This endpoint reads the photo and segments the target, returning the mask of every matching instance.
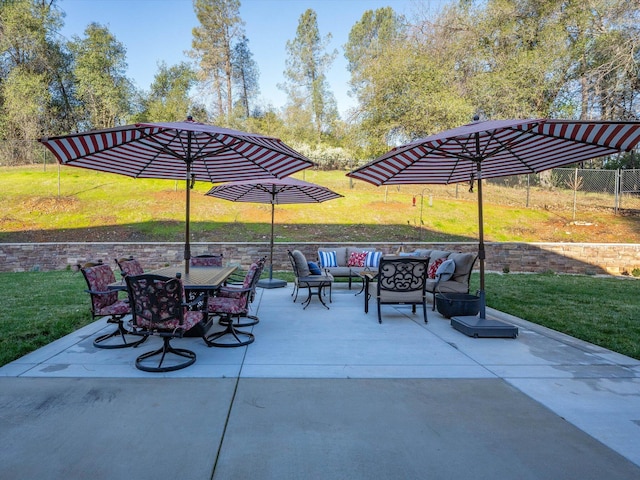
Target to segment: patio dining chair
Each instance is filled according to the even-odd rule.
[[[249,286],[251,289],[245,311],[236,315],[237,320],[232,326],[239,328],[247,327],[255,325],[259,322],[259,318],[255,315],[250,315],[249,310],[255,298],[257,284],[263,272],[266,261],[266,255],[255,262],[258,267],[253,275]],[[217,290],[215,295],[219,297],[240,298],[243,293],[243,288],[246,288],[246,281],[247,277],[245,277],[242,283],[233,285],[226,285]],[[222,316],[219,322],[222,325],[226,325],[229,320],[228,316]]]
[[[130,306],[127,299],[119,299],[118,291],[108,289],[109,284],[116,282],[115,274],[109,265],[103,264],[101,260],[94,262],[88,262],[83,265],[77,264],[78,269],[82,272],[88,287],[85,291],[90,294],[91,304],[91,314],[94,319],[107,316],[107,323],[116,324],[117,328],[112,332],[99,336],[93,341],[93,345],[98,348],[110,349],[132,347],[139,345],[146,339],[141,338],[130,339],[131,332],[125,328],[123,318],[131,312]]]
[[[139,261],[132,256],[124,258],[114,259],[119,268],[122,276],[131,275],[140,275],[144,273],[144,270]]]
[[[205,337],[205,341],[208,346],[214,347],[237,347],[247,345],[251,343],[255,340],[253,333],[237,329],[233,321],[233,317],[240,316],[248,311],[250,300],[254,294],[261,269],[258,263],[253,263],[249,268],[243,282],[242,287],[221,287],[222,294],[209,297],[208,304],[208,311],[210,315],[221,315],[220,323],[225,326],[224,330],[213,333]]]
[[[190,266],[202,266],[223,267],[223,254],[206,254],[194,256],[190,257]]]
[[[183,337],[185,333],[197,324],[206,320],[207,316],[206,307],[207,292],[203,292],[203,298],[190,303],[186,303],[183,285],[179,278],[148,274],[141,275],[129,275],[125,276],[132,314],[131,326],[133,332],[146,338],[150,336],[158,336],[162,338],[164,344],[158,349],[147,352],[137,357],[135,364],[138,369],[149,372],[164,372],[178,370],[193,364],[196,360],[195,352],[182,348],[176,348],[171,345],[171,340]],[[159,357],[157,365],[154,357]],[[153,358],[154,362],[148,362]],[[202,305],[199,309],[198,304]]]
[[[416,305],[422,305],[424,322],[427,323],[426,293],[425,289],[427,278],[428,258],[388,256],[382,257],[380,261],[378,274],[374,282],[369,283],[366,301],[370,298],[375,298],[377,303],[378,321],[382,324],[381,306],[392,304],[412,305],[412,313],[416,313]],[[369,311],[366,306],[365,311]]]

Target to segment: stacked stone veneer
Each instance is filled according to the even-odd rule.
[[[535,272],[628,275],[635,269],[640,269],[640,244],[537,243],[486,243],[486,271]],[[0,244],[0,271],[8,272],[61,270],[72,267],[79,263],[100,259],[115,266],[114,259],[131,255],[139,259],[147,270],[180,263],[184,255],[184,245],[180,243],[79,243],[62,243]],[[315,260],[318,247],[347,245],[374,246],[385,253],[396,253],[401,246],[404,251],[411,251],[416,248],[425,248],[469,252],[477,252],[477,242],[460,243],[276,243],[274,253],[274,270],[291,270],[286,251],[290,249],[299,249],[311,260]],[[269,242],[259,243],[195,243],[191,245],[192,255],[208,253],[223,253],[226,262],[247,266],[255,259],[269,254]]]

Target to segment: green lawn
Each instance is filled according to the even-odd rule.
[[[101,241],[180,241],[184,238],[185,201],[184,182],[170,180],[138,179],[77,168],[49,166],[0,167],[3,184],[0,196],[4,210],[0,216],[0,242],[73,241],[79,239]],[[278,205],[275,213],[276,241],[319,241],[339,238],[343,242],[368,241],[409,242],[414,241],[467,241],[477,239],[477,193],[469,191],[468,185],[411,185],[376,187],[358,180],[351,184],[344,171],[320,171],[310,170],[294,175],[299,178],[328,187],[345,197],[319,204]],[[509,188],[488,183],[484,185],[484,232],[486,241],[616,242],[636,243],[640,227],[640,215],[614,215],[612,209],[601,208],[611,202],[594,193],[581,195],[577,223],[573,222],[571,209],[573,198],[571,190],[533,188],[528,196],[524,188]],[[204,195],[212,185],[197,181],[191,195],[191,241],[264,241],[270,234],[271,209],[269,205],[226,201]],[[530,208],[525,208],[528,197]]]
[[[640,279],[544,274],[505,274],[487,273],[486,278],[487,305],[494,308],[635,358],[640,360],[640,298],[638,291]],[[47,272],[0,273],[0,283],[5,299],[0,314],[0,323],[3,327],[3,334],[0,338],[0,366],[20,357],[65,335],[91,322],[88,296],[84,291],[85,283],[81,273],[67,270]],[[274,276],[291,281],[291,274],[287,272],[275,272]],[[478,288],[478,274],[472,274],[472,292]]]

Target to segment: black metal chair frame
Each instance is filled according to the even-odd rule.
[[[237,315],[237,321],[232,325],[236,328],[243,328],[253,326],[259,323],[259,316],[248,314],[249,304],[253,302],[255,298],[257,284],[263,272],[267,257],[265,256],[256,262],[258,268],[255,273],[251,287],[251,292],[248,301],[246,312]],[[229,317],[220,317],[219,324],[225,326],[229,322]],[[230,285],[229,290],[240,294],[240,287]]]
[[[426,302],[426,284],[429,258],[413,258],[409,257],[395,258],[386,258],[382,257],[379,266],[376,287],[376,294],[378,318],[379,323],[382,323],[381,305],[400,304],[412,305],[412,313],[416,313],[416,305],[422,305],[424,322],[428,324]],[[381,293],[383,290],[389,292],[401,294],[420,291],[421,295],[421,301],[409,301],[403,300],[381,301]]]
[[[302,303],[304,310],[310,303],[314,293],[312,289],[313,287],[317,287],[316,293],[321,303],[325,308],[329,309],[329,307],[324,301],[322,297],[325,289],[328,287],[329,291],[329,303],[332,303],[332,289],[333,277],[326,275],[317,275],[301,276],[297,266],[293,255],[291,251],[288,251],[288,256],[295,276],[294,289],[291,295],[294,296],[293,303],[297,301],[298,292],[300,287],[308,289],[308,296]]]
[[[204,320],[207,314],[206,307],[208,295],[206,291],[199,297],[191,302],[185,302],[184,291],[180,279],[150,274],[145,274],[136,276],[129,275],[125,277],[132,311],[132,324],[135,334],[147,337],[154,335],[161,337],[164,342],[159,349],[147,352],[137,357],[135,363],[137,369],[149,372],[164,372],[173,371],[185,368],[196,362],[196,353],[188,349],[172,347],[170,340],[176,338],[182,338],[187,329],[181,327],[170,329],[137,325],[137,317],[143,318],[148,322],[161,324],[166,322],[171,318],[177,319],[180,325],[183,325],[185,310],[190,308],[192,312],[200,306]],[[145,314],[141,305],[136,301],[136,289],[135,284],[142,282],[155,282],[167,285],[173,282],[178,284],[172,291],[179,292],[180,298],[173,297],[173,305],[170,305],[169,311],[174,315],[168,318],[160,319],[157,313],[150,308]],[[167,354],[187,359],[174,365],[162,366]],[[144,363],[147,359],[160,355],[158,366],[153,367]],[[170,295],[163,297],[163,301],[172,304]],[[154,293],[150,293],[150,298],[156,301],[160,301]]]
[[[234,313],[223,311],[213,311],[209,310],[209,315],[220,315],[219,324],[225,326],[224,330],[212,333],[203,337],[206,344],[211,347],[216,347],[229,348],[249,345],[255,341],[255,337],[253,333],[241,330],[235,327],[250,326],[254,325],[259,322],[257,317],[255,317],[245,324],[238,323],[234,323],[233,319]],[[248,287],[239,287],[233,288],[233,291],[241,296],[246,296],[246,310],[247,312],[254,293],[264,265],[263,258],[256,264],[256,268],[251,274],[251,268],[247,271],[247,275],[254,274]],[[234,338],[235,342],[225,342],[220,340],[228,335]]]
[[[124,319],[130,312],[122,314],[111,314],[107,319],[107,323],[114,324],[118,327],[114,331],[96,337],[93,342],[93,347],[104,349],[114,349],[136,347],[144,342],[146,338],[138,339],[137,337],[135,341],[130,341],[126,336],[135,335],[135,333],[126,329],[124,325]],[[105,316],[94,309],[93,296],[114,295],[114,290],[95,290],[88,277],[85,269],[98,266],[105,265],[101,260],[94,262],[88,262],[83,265],[78,264],[77,267],[84,277],[88,288],[84,291],[90,294],[91,300],[91,310],[92,318],[95,319]],[[121,339],[121,343],[108,343],[109,340],[118,336]],[[115,274],[113,278],[115,282]]]

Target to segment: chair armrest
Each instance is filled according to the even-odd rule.
[[[87,289],[84,290],[84,291],[90,294],[95,295],[103,295],[110,294],[116,292],[118,292],[118,290],[112,289],[114,290],[99,291]]]
[[[250,287],[221,287],[218,291],[222,292],[231,293],[242,293],[251,291],[253,289]]]

